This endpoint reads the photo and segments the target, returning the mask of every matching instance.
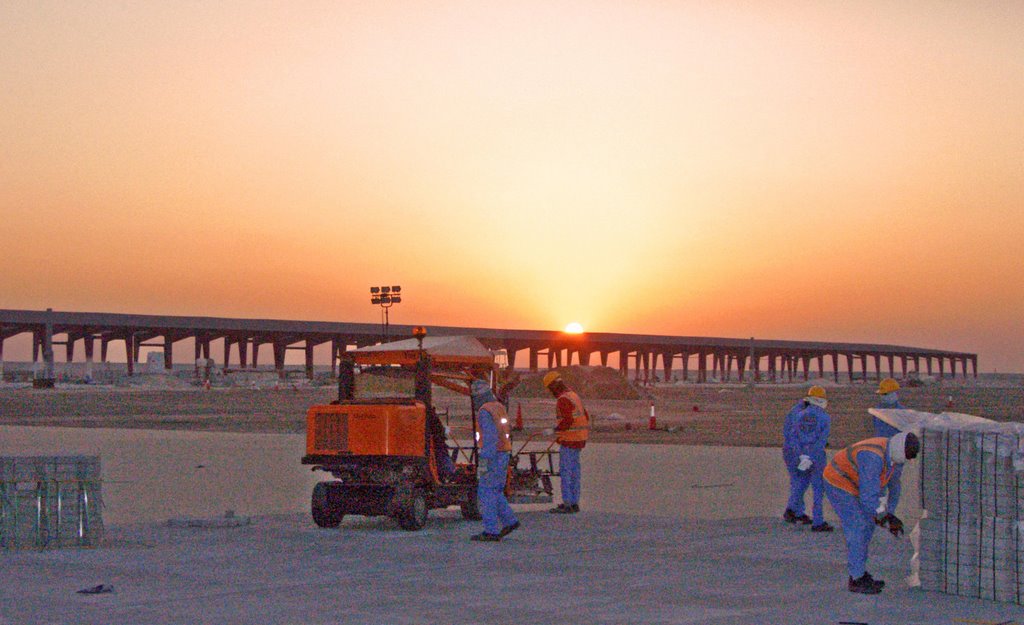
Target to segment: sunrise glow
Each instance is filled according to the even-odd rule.
[[[1,137],[0,210],[4,224],[0,249],[0,307],[363,322],[380,321],[365,292],[374,284],[402,284],[403,302],[390,311],[391,323],[552,330],[574,318],[589,331],[883,343],[977,352],[981,370],[1024,370],[1024,266],[1018,255],[1024,227],[1024,119],[1023,2],[689,3],[590,0],[499,2],[469,0],[312,3],[12,2],[0,4]]]
[[[571,322],[565,326],[564,332],[571,334],[580,334],[584,331],[583,327],[580,323],[576,322]]]

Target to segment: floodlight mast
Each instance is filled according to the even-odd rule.
[[[380,306],[382,310],[382,342],[387,342],[389,339],[389,308],[395,304],[401,303],[401,286],[395,285],[388,285],[384,286],[370,286],[371,304]]]

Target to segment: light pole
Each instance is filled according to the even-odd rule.
[[[381,306],[382,312],[382,319],[383,341],[388,342],[389,318],[389,308],[395,304],[401,303],[401,286],[374,286],[370,287],[371,301],[372,304]]]

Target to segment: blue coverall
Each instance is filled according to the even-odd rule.
[[[502,529],[517,523],[517,519],[504,494],[504,489],[511,452],[499,452],[497,448],[499,434],[493,416],[487,409],[482,407],[477,413],[478,425],[481,436],[479,454],[481,469],[487,468],[478,472],[478,486],[477,490],[478,508],[482,518],[485,533],[493,535],[499,534]]]
[[[895,470],[888,484],[888,497],[886,505],[886,512],[894,513],[901,494],[901,478],[903,465],[895,465]],[[899,433],[900,430],[875,416],[872,416],[875,436],[889,438]],[[877,409],[904,409],[905,407],[900,403],[896,391],[880,397]]]
[[[830,416],[822,409],[802,400],[796,404],[786,416],[784,424],[783,458],[790,476],[790,491],[787,508],[798,516],[803,515],[805,510],[804,497],[808,486],[812,487],[813,498],[812,511],[812,525],[820,525],[824,523],[823,512],[823,473],[826,463],[826,454],[825,449],[830,431]],[[797,469],[800,455],[807,455],[813,463],[810,470],[802,472]]]
[[[887,447],[885,460],[870,451],[862,451],[855,457],[859,476],[859,498],[827,482],[825,486],[828,499],[840,518],[848,552],[848,566],[849,576],[856,580],[865,574],[868,555],[868,546],[876,526],[874,521],[882,492],[881,479],[882,474],[895,466],[890,461]],[[894,511],[896,507],[893,503],[889,509]]]
[[[578,505],[580,496],[581,465],[580,461],[581,449],[565,446],[560,446],[559,453],[559,470],[561,479],[562,495],[562,500],[565,505]]]

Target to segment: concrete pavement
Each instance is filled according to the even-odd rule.
[[[694,520],[586,511],[574,516],[550,515],[536,508],[519,512],[523,527],[499,544],[472,543],[468,537],[481,529],[479,523],[463,521],[456,510],[433,511],[425,530],[405,533],[391,519],[350,517],[336,530],[317,529],[305,513],[256,517],[251,525],[228,529],[176,528],[161,524],[113,526],[102,548],[0,553],[0,623],[135,624],[207,623],[211,624],[446,623],[517,624],[606,623],[801,624],[842,622],[901,625],[1024,620],[1022,607],[912,590],[903,583],[911,553],[910,543],[879,532],[873,541],[870,571],[889,582],[881,596],[854,595],[846,591],[845,553],[841,533],[817,534],[769,518]],[[113,586],[111,594],[81,595],[75,591],[100,584]]]

